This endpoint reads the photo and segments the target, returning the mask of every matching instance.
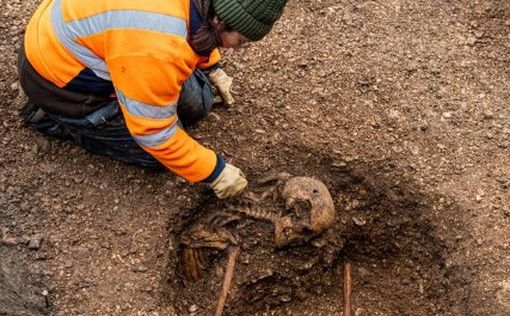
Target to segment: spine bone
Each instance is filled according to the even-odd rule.
[[[258,219],[265,220],[275,223],[281,216],[279,213],[276,213],[259,209],[232,209],[231,211],[237,212],[246,215],[246,216]]]

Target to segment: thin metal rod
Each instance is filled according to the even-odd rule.
[[[350,262],[346,261],[344,262],[343,273],[343,287],[344,307],[344,311],[343,315],[346,316],[351,316],[351,299],[352,287],[351,270],[351,266]]]
[[[238,256],[240,251],[240,247],[235,247],[230,250],[228,254],[228,259],[227,261],[225,274],[221,292],[219,298],[215,316],[222,316],[224,307],[230,288],[233,277],[235,265]]]

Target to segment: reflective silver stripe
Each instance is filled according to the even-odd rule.
[[[131,115],[144,117],[148,118],[159,119],[166,119],[170,118],[176,114],[177,108],[177,104],[172,104],[164,106],[157,106],[144,103],[131,99],[124,95],[120,90],[116,89],[116,94],[118,99],[124,106]]]
[[[63,17],[61,8],[62,0],[55,0],[51,13],[53,26],[54,31],[62,44],[86,66],[94,72],[99,77],[106,80],[111,80],[107,67],[104,61],[87,48],[81,45],[76,42],[77,36],[66,24]]]
[[[167,34],[173,34],[183,37],[187,37],[187,32],[186,21],[180,18],[156,13],[132,10],[118,10],[114,11],[108,11],[82,19],[69,22],[67,25],[78,37],[88,36],[102,32],[108,29],[134,29],[149,30]]]
[[[178,126],[176,122],[170,126],[155,133],[147,135],[134,135],[135,141],[141,145],[147,147],[154,147],[159,145],[163,143],[172,137],[176,133]]]
[[[147,30],[186,37],[187,33],[186,20],[179,18],[156,13],[133,10],[116,10],[108,11],[79,20],[74,20],[66,23],[62,13],[62,0],[55,0],[52,9],[51,15],[54,30],[61,43],[85,65],[89,68],[99,77],[107,80],[111,80],[106,63],[89,49],[83,46],[76,41],[80,37],[93,35],[109,29],[120,29],[125,28]]]

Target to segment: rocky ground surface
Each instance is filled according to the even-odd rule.
[[[254,180],[272,169],[321,179],[331,190],[339,216],[332,239],[343,243],[331,264],[311,262],[315,253],[295,247],[280,252],[264,243],[268,230],[266,224],[236,227],[248,241],[262,235],[259,246],[247,247],[240,255],[232,294],[227,302],[226,315],[340,315],[342,308],[341,264],[348,259],[352,264],[354,315],[510,315],[510,2],[505,0],[407,1],[291,0],[283,18],[267,38],[238,51],[224,51],[224,67],[235,79],[236,106],[228,110],[220,107],[189,133],[204,144],[223,153],[227,160],[242,168],[251,180],[249,190],[258,190]],[[183,282],[176,263],[178,233],[189,217],[211,200],[206,188],[185,183],[169,173],[150,171],[89,154],[69,142],[48,138],[22,125],[17,113],[24,100],[16,72],[16,55],[26,24],[38,1],[1,0],[2,11],[0,19],[0,97],[0,315],[210,315],[216,303],[224,258],[217,256],[207,281],[191,284]],[[277,265],[286,260],[308,264],[304,272],[281,270]],[[259,276],[252,282],[239,272],[251,272]]]

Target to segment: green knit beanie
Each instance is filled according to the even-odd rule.
[[[223,20],[226,24],[252,41],[256,41],[262,39],[271,30],[272,26],[281,16],[287,0],[212,0],[214,9],[221,20]]]

